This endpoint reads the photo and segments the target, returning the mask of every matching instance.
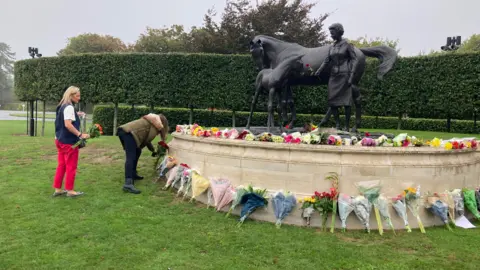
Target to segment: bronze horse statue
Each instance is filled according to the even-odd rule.
[[[296,119],[296,115],[291,86],[302,85],[323,85],[328,84],[330,73],[330,69],[326,69],[317,76],[313,74],[322,64],[328,55],[331,45],[327,45],[313,48],[308,48],[295,43],[290,43],[265,35],[256,35],[250,42],[250,52],[258,70],[266,68],[274,69],[286,59],[294,55],[303,55],[300,61],[309,66],[305,66],[302,75],[288,76],[284,92],[285,93],[281,103],[283,120],[287,122],[286,113],[286,104],[288,103],[291,110],[291,121],[287,126],[292,128]],[[352,81],[353,100],[356,108],[355,127],[351,130],[354,132],[360,128],[361,120],[361,101],[360,90],[358,85],[364,73],[366,64],[366,57],[374,57],[380,60],[380,64],[378,68],[377,79],[382,80],[384,75],[390,71],[395,63],[397,58],[397,53],[394,49],[387,46],[375,46],[364,48],[354,48],[357,59],[356,71]],[[252,112],[256,102],[255,98],[252,102],[251,110]],[[328,109],[327,116],[332,112]],[[247,128],[250,128],[248,123]]]
[[[264,89],[268,92],[268,109],[267,132],[269,132],[274,125],[274,119],[273,102],[275,95],[279,104],[278,104],[277,108],[279,116],[282,112],[280,103],[282,100],[282,89],[284,89],[287,82],[286,78],[289,76],[295,76],[298,72],[302,72],[303,68],[303,62],[299,61],[304,55],[294,55],[286,59],[274,69],[269,68],[267,69],[262,69],[257,75],[255,83],[255,92],[254,99],[248,120],[247,126],[250,127],[250,121],[252,117],[255,104],[257,102],[258,96],[261,90]],[[282,123],[279,123],[281,132],[284,132]]]

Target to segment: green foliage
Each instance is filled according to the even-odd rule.
[[[350,40],[348,41],[354,45],[354,46],[359,48],[368,47],[378,46],[385,45],[390,47],[394,49],[399,53],[401,49],[397,48],[399,40],[390,40],[387,38],[385,39],[377,37],[378,38],[370,38],[370,39],[366,36],[363,37],[360,37],[354,40]]]
[[[42,58],[18,61],[15,65],[15,91],[21,101],[38,99],[59,102],[63,87],[70,85],[78,85],[82,92],[82,99],[88,103],[109,102],[117,103],[140,104],[149,106],[210,108],[225,109],[239,111],[249,111],[254,89],[253,84],[256,76],[252,58],[248,55],[185,54],[178,53],[157,54],[125,53],[127,54],[87,54],[62,57]],[[360,84],[361,92],[363,96],[363,111],[365,115],[398,117],[406,113],[413,118],[435,118],[472,119],[473,113],[478,106],[477,90],[480,83],[480,53],[456,53],[430,57],[399,58],[393,70],[381,82],[376,78],[377,60],[368,61],[365,73]],[[296,108],[298,113],[315,114],[324,113],[327,108],[327,95],[326,86],[293,87]],[[266,112],[265,103],[266,95],[262,94],[256,111]]]
[[[172,52],[186,52],[187,50],[186,46],[188,38],[188,33],[184,32],[184,27],[181,25],[173,25],[169,28],[162,28],[158,29],[147,27],[146,33],[140,35],[139,39],[138,39],[133,47],[134,51],[139,52],[157,52],[161,53]]]
[[[468,39],[464,41],[458,50],[458,52],[480,52],[480,34],[473,34],[473,35],[468,38]]]
[[[13,73],[13,65],[15,57],[15,53],[11,52],[11,49],[9,45],[5,43],[1,42],[0,43],[0,91],[5,91],[8,87],[9,89],[9,83],[11,79],[10,75]]]
[[[123,52],[127,50],[127,46],[118,38],[108,35],[101,35],[93,33],[85,33],[68,39],[68,42],[66,47],[57,53],[60,56],[72,55],[76,54],[89,53],[95,53],[118,52]]]
[[[213,111],[204,109],[194,109],[193,116],[193,121],[203,126],[212,127],[231,127],[232,123],[232,111],[218,110]],[[408,130],[439,131],[446,131],[446,120],[440,119],[419,119],[409,118],[402,121],[402,128]],[[93,123],[97,123],[101,125],[105,134],[109,135],[113,134],[113,119],[114,111],[113,106],[96,106],[94,110],[93,119]],[[174,130],[176,125],[188,124],[190,110],[181,108],[154,108],[154,113],[162,113],[169,119],[170,130]],[[368,129],[396,129],[398,124],[398,119],[394,117],[382,117],[362,116],[362,127]],[[138,119],[144,115],[150,113],[150,109],[145,107],[135,107],[134,109],[126,106],[119,106],[118,115],[118,126],[131,121]],[[474,128],[473,121],[457,120],[452,121],[451,132],[464,133],[475,133]],[[298,114],[297,119],[298,126],[309,122],[319,123],[323,116],[318,114],[312,115]],[[252,126],[265,126],[267,122],[267,114],[258,112],[253,114]],[[248,119],[248,112],[236,112],[236,127],[245,127]],[[327,127],[334,127],[333,117],[328,124],[327,122]],[[352,117],[351,123],[353,126],[354,120]],[[344,119],[342,116],[341,120],[343,123]]]

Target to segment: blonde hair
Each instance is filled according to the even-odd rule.
[[[74,86],[69,86],[64,93],[62,98],[60,102],[59,101],[59,105],[71,104],[72,102],[72,97],[77,94],[80,90],[78,87]]]

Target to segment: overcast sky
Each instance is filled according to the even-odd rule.
[[[64,47],[68,38],[82,33],[89,32],[112,35],[121,38],[124,42],[133,43],[148,26],[157,28],[174,24],[183,24],[188,28],[195,25],[200,26],[203,22],[203,16],[210,7],[214,6],[220,15],[226,0],[77,0],[0,0],[0,42],[8,43],[17,54],[17,59],[28,58],[28,46],[35,46],[46,56],[54,56],[58,50]],[[366,35],[370,37],[383,37],[399,40],[400,54],[404,56],[416,55],[422,50],[428,52],[432,49],[438,50],[445,42],[447,36],[460,35],[464,39],[475,33],[480,33],[480,0],[309,0],[318,3],[313,10],[312,15],[335,11],[327,21],[327,25],[338,21],[344,25],[346,37],[351,39]]]

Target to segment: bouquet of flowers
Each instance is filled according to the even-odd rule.
[[[378,146],[382,146],[387,143],[388,139],[389,138],[384,135],[382,135],[376,139],[375,140],[375,144]]]
[[[328,145],[332,145],[341,146],[342,144],[342,140],[340,136],[336,135],[330,135],[329,137],[328,135],[327,143]]]
[[[272,198],[272,202],[276,219],[276,228],[280,228],[285,217],[290,214],[290,213],[296,205],[296,199],[293,193],[287,192],[284,195],[282,191],[275,193],[273,197]]]
[[[229,181],[225,179],[210,179],[210,187],[209,191],[211,191],[212,197],[214,202],[213,207],[217,207],[227,190],[231,185]],[[207,209],[208,207],[211,204],[207,204]]]
[[[467,189],[465,188],[461,191],[463,192],[464,200],[465,205],[468,209],[474,216],[477,220],[480,220],[480,214],[478,210],[477,205],[475,194],[475,190],[471,189]]]
[[[236,192],[235,188],[231,185],[227,188],[221,199],[217,204],[216,210],[219,211],[224,207],[230,203],[233,199]]]
[[[270,133],[265,132],[261,134],[257,137],[258,141],[266,142],[270,142],[274,141],[272,139],[272,134]]]
[[[333,200],[337,195],[337,191],[333,188],[331,188],[329,193],[325,192],[319,193],[320,192],[315,192],[316,201],[315,205],[317,209],[322,216],[322,230],[326,230],[326,225],[329,212],[333,212]]]
[[[244,222],[254,211],[260,207],[267,207],[268,203],[267,189],[256,189],[249,185],[246,190],[246,193],[242,197],[239,203],[243,205],[240,215],[241,216],[238,224],[239,228]]]
[[[302,208],[302,212],[301,214],[302,218],[306,221],[308,227],[310,225],[310,221],[311,217],[315,210],[317,210],[317,209],[316,205],[317,201],[315,194],[314,196],[310,196],[304,197],[305,198],[299,200],[299,203],[302,203],[301,210]]]
[[[394,234],[396,234],[394,228],[388,208],[388,200],[382,195],[380,195],[377,200],[377,204],[380,215],[384,221],[386,221],[389,226],[392,230]]]
[[[464,201],[462,195],[462,191],[459,189],[455,189],[450,192],[447,193],[452,197],[455,205],[455,216],[458,217],[456,216],[460,217],[465,215],[465,208]]]
[[[301,136],[295,136],[295,133],[287,135],[284,137],[284,141],[285,143],[298,144],[302,142],[302,140]]]
[[[442,202],[438,196],[434,195],[432,196],[428,196],[427,199],[427,203],[426,208],[441,219],[444,223],[447,229],[451,231],[452,231],[451,227],[449,226],[448,215],[448,206],[446,203]]]
[[[367,146],[372,147],[376,146],[376,141],[374,139],[367,137],[366,137],[361,140],[361,145],[363,146]]]
[[[439,197],[440,200],[445,203],[448,207],[448,215],[452,224],[455,225],[455,202],[450,192],[446,191],[446,192],[439,195]],[[434,195],[438,195],[438,194],[435,193]]]
[[[352,197],[347,195],[347,194],[340,193],[338,197],[338,205],[339,215],[342,225],[342,231],[345,232],[346,228],[346,221],[349,215],[354,209],[353,199]]]
[[[180,180],[183,174],[183,168],[180,168],[183,166],[176,166],[170,170],[167,174],[168,175],[166,183],[162,190],[166,190],[171,186],[172,186],[173,181],[178,177]]]
[[[404,196],[400,195],[396,196],[398,197],[392,198],[392,205],[396,212],[402,219],[404,221],[405,227],[407,230],[407,232],[411,232],[411,229],[408,222],[407,211],[407,207],[406,205]]]
[[[226,215],[226,217],[229,217],[231,213],[240,203],[242,197],[247,191],[243,186],[239,186],[235,189],[235,194],[234,192],[232,202],[231,206]]]
[[[477,208],[480,212],[480,188],[476,188],[475,191],[475,195],[477,202]]]
[[[99,124],[95,124],[91,126],[88,132],[89,136],[90,134],[90,139],[97,138],[103,135],[103,129],[101,125]],[[86,145],[87,141],[87,139],[80,139],[78,142],[73,145],[72,144],[72,148],[78,148],[81,144],[83,148]]]
[[[180,186],[177,192],[177,196],[180,196],[182,193],[183,191],[185,197],[188,191],[188,188],[191,184],[191,180],[192,172],[191,168],[187,167],[189,168],[184,169],[182,175],[180,182]]]
[[[159,161],[165,157],[165,155],[167,155],[169,148],[169,146],[163,141],[159,141],[157,145],[157,147],[156,154],[155,152],[152,156],[156,155],[157,157],[154,164],[155,164],[155,168],[157,168]]]
[[[362,182],[356,183],[357,187],[359,190],[360,194],[364,196],[369,202],[371,204],[374,206],[374,210],[380,235],[383,235],[383,227],[379,211],[378,203],[378,199],[380,195],[381,186],[380,185],[379,181],[364,181],[366,182]]]
[[[331,196],[332,202],[332,218],[330,232],[332,233],[334,232],[335,220],[337,209],[338,194],[339,180],[338,174],[334,172],[332,172],[327,175],[326,180],[331,181],[332,183],[331,193],[332,197]]]
[[[276,135],[272,135],[271,138],[271,140],[275,143],[282,143],[284,142],[284,138],[281,136]]]
[[[251,134],[254,135],[248,130],[243,130],[236,138],[236,139],[243,140],[244,140],[247,135]]]
[[[363,196],[359,195],[361,196],[356,196],[353,200],[353,207],[354,212],[362,224],[364,225],[366,232],[370,233],[369,221],[370,217],[371,208],[372,206],[368,199]]]
[[[409,146],[412,138],[406,133],[400,133],[402,134],[398,134],[395,138],[394,136],[393,142],[393,146],[396,147],[404,147]]]
[[[420,186],[417,186],[417,188],[409,187],[403,191],[403,196],[405,199],[407,206],[415,217],[417,218],[418,223],[420,230],[422,233],[426,233],[422,222],[420,218],[419,214],[420,192]]]
[[[162,162],[157,169],[157,170],[159,174],[159,178],[165,177],[168,171],[177,165],[178,161],[172,156],[165,156],[164,160]]]
[[[204,192],[209,188],[210,184],[209,180],[199,174],[198,172],[194,171],[192,174],[192,181],[191,179],[192,185],[192,196],[190,201],[192,201],[197,197]]]

